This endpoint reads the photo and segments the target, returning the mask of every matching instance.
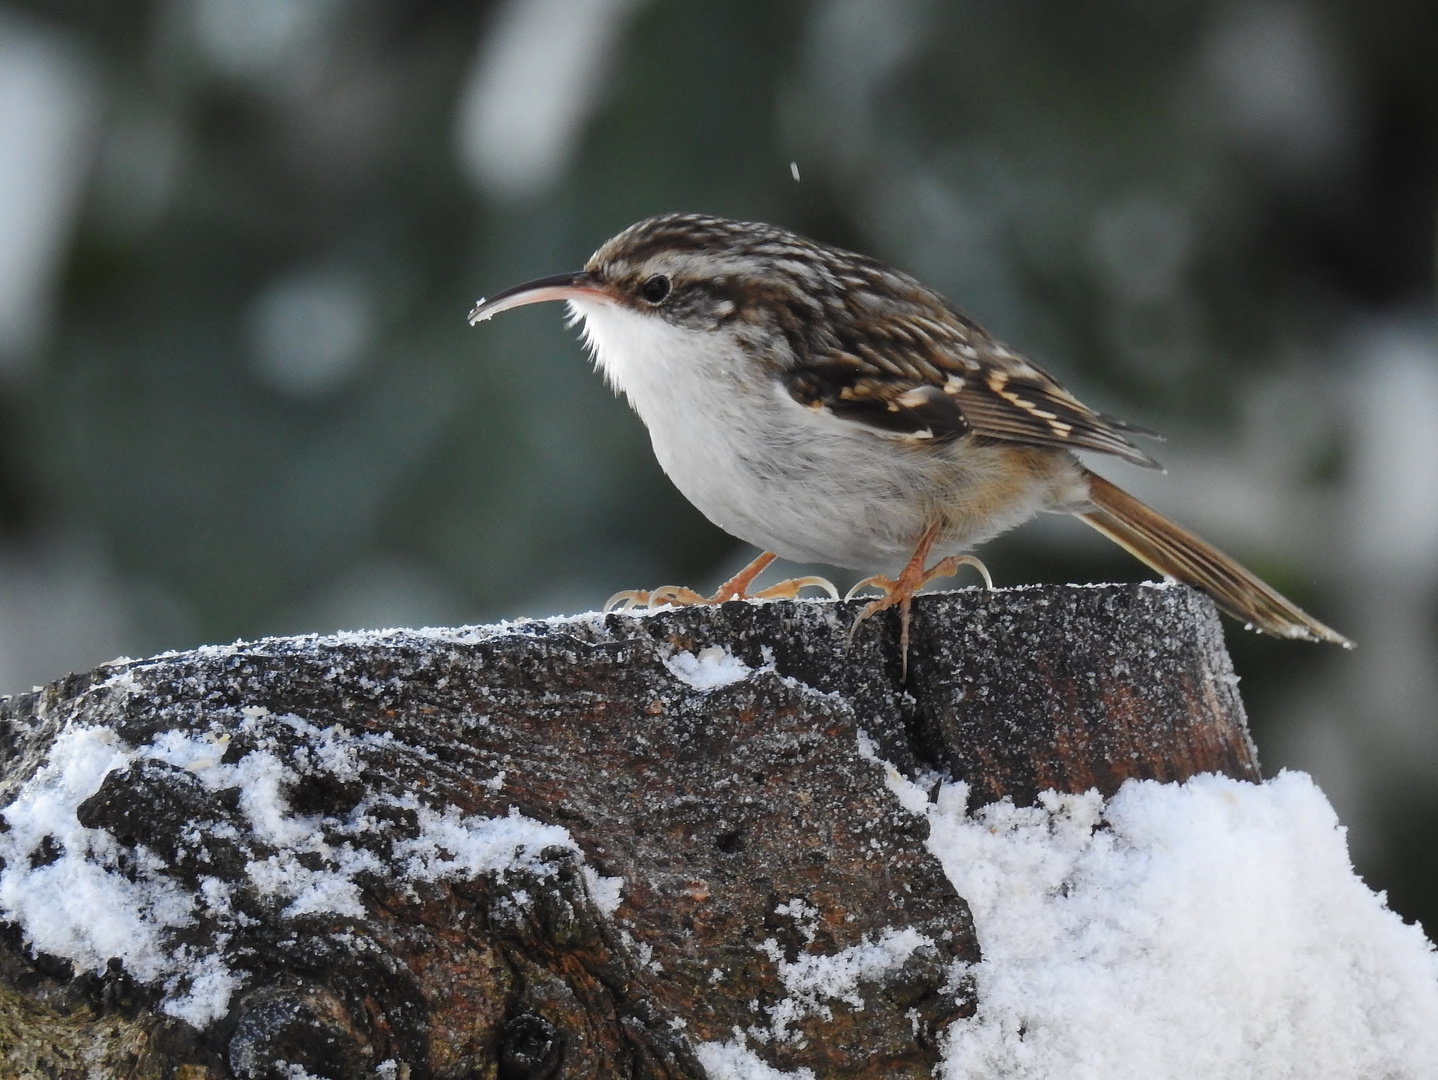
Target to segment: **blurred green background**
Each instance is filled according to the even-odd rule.
[[[275,633],[476,621],[591,609],[616,589],[676,582],[711,588],[752,554],[701,519],[657,470],[640,423],[595,378],[556,306],[524,309],[472,331],[463,316],[479,294],[579,265],[603,240],[636,218],[680,208],[770,221],[889,260],[938,288],[1097,407],[1166,432],[1165,477],[1100,462],[1107,475],[1217,542],[1360,644],[1355,654],[1229,633],[1265,767],[1313,771],[1341,814],[1360,870],[1404,915],[1438,927],[1438,371],[1434,263],[1438,232],[1438,5],[1387,0],[811,0],[516,0],[493,4],[434,0],[15,0],[0,6],[0,694],[115,657]],[[1077,522],[1031,524],[983,552],[999,583],[1142,578],[1144,569]]]

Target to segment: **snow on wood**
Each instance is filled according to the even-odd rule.
[[[857,603],[751,604],[467,628],[276,639],[117,663],[0,705],[0,919],[0,1043],[32,1073],[85,1061],[102,1078],[187,1068],[186,1077],[780,1077],[1181,1076],[1423,1076],[1438,1073],[1438,987],[1431,950],[1352,875],[1333,813],[1308,779],[1288,774],[1262,786],[1212,605],[1183,587],[1133,585],[937,594],[916,603],[910,677],[903,683],[892,619],[875,619],[847,641]]]

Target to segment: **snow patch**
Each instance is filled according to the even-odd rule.
[[[219,955],[212,952],[185,966],[165,981],[166,996],[161,1005],[163,1012],[200,1029],[225,1015],[234,992],[240,988],[241,979],[228,969]]]
[[[508,816],[489,818],[461,814],[452,806],[442,812],[416,805],[420,831],[418,837],[395,843],[394,854],[410,880],[429,882],[445,879],[472,878],[485,873],[496,873],[502,880],[506,872],[522,868],[544,875],[549,868],[538,859],[546,847],[557,846],[578,852],[578,848],[566,829],[527,818],[512,807]]]
[[[345,817],[295,813],[285,793],[310,774],[356,780],[372,736],[354,736],[339,724],[322,729],[295,716],[277,716],[260,707],[243,708],[238,728],[256,747],[227,764],[230,736],[201,731],[165,731],[141,748],[130,748],[109,728],[72,726],[58,733],[45,763],[0,812],[7,828],[0,835],[0,918],[19,925],[30,948],[70,960],[78,972],[103,972],[114,958],[137,980],[163,987],[162,1011],[200,1028],[224,1016],[244,977],[226,966],[223,951],[229,938],[222,929],[205,951],[175,942],[175,932],[205,917],[220,927],[233,924],[234,882],[203,875],[193,891],[174,880],[162,859],[142,846],[125,849],[107,831],[82,827],[76,813],[111,773],[150,759],[187,771],[210,791],[234,791],[249,834],[221,822],[211,832],[260,849],[245,865],[245,874],[258,895],[283,906],[282,919],[327,912],[357,918],[365,914],[363,875],[371,874],[410,884],[524,870],[545,878],[554,871],[540,856],[551,846],[580,851],[567,830],[510,812],[506,816],[487,817],[431,808],[411,795],[368,795]],[[584,866],[592,896],[607,915],[619,905],[622,879],[601,877]],[[305,738],[291,747],[275,737],[274,725],[284,725]],[[387,860],[368,848],[385,835],[392,837]]]
[[[1289,772],[1260,785],[1204,774],[1179,785],[1130,780],[1107,805],[1098,795],[1044,794],[1038,806],[1018,808],[1005,801],[968,812],[966,784],[946,784],[929,807],[930,847],[971,907],[984,960],[969,969],[977,993],[978,1013],[951,1025],[946,1034],[942,1080],[1000,1076],[1022,1080],[1060,1076],[1103,1076],[1107,1080],[1218,1077],[1235,1080],[1438,1077],[1438,958],[1418,927],[1405,924],[1353,874],[1337,816],[1308,776]]]
[[[676,653],[665,661],[667,667],[675,676],[694,689],[707,691],[747,679],[753,670],[740,659],[734,656],[725,647],[714,645],[702,649],[696,654],[687,650]]]
[[[132,859],[133,880],[121,871],[121,858],[129,854],[105,831],[82,827],[77,818],[78,807],[98,790],[109,772],[127,767],[132,755],[113,731],[103,727],[73,727],[61,732],[51,747],[47,763],[22,787],[12,802],[0,812],[9,828],[0,835],[0,919],[21,925],[32,948],[71,960],[78,972],[103,972],[113,956],[140,980],[154,981],[169,973],[172,965],[163,945],[163,930],[193,923],[192,897],[164,877],[157,859],[140,847]]]
[[[860,1011],[866,1006],[859,992],[859,982],[879,982],[903,965],[916,949],[933,946],[933,940],[911,927],[900,929],[889,928],[874,942],[866,935],[860,943],[830,955],[800,954],[794,962],[785,962],[783,950],[774,938],[768,938],[757,948],[777,964],[779,977],[788,994],[768,1009],[770,1023],[767,1029],[751,1027],[748,1033],[763,1041],[795,1042],[801,1037],[789,1027],[804,1016],[817,1015],[826,1020],[832,1019],[832,1011],[825,1002],[837,999]],[[801,920],[808,912],[802,906],[796,911],[794,902],[780,906],[779,911]]]
[[[697,1042],[694,1047],[696,1055],[711,1080],[814,1080],[814,1073],[804,1066],[796,1071],[783,1071],[769,1065],[748,1049],[741,1036],[727,1042]]]

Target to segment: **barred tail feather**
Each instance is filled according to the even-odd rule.
[[[1092,509],[1076,515],[1156,571],[1205,591],[1223,610],[1255,628],[1280,637],[1329,642],[1352,648],[1353,643],[1306,613],[1227,556],[1096,474],[1087,471]]]

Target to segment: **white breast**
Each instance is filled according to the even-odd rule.
[[[584,335],[600,369],[614,388],[623,392],[646,425],[660,465],[682,493],[716,525],[751,544],[799,562],[819,562],[861,570],[892,570],[906,560],[939,503],[952,503],[968,486],[982,487],[1000,461],[984,449],[967,448],[960,461],[898,445],[891,436],[802,407],[773,378],[748,361],[725,334],[686,330],[618,305],[571,301],[571,310],[584,320]],[[947,536],[936,555],[965,549],[1044,510],[1045,494],[1037,489],[993,519]]]

